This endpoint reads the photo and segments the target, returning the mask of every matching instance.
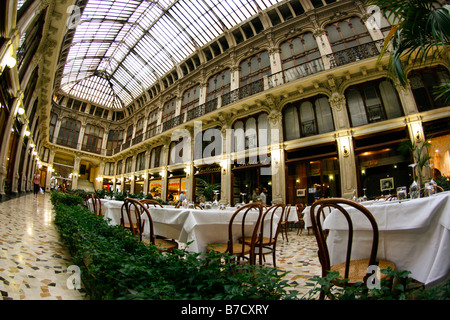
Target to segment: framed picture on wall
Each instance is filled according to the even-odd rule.
[[[306,193],[306,189],[296,189],[296,196],[299,197],[305,197]]]
[[[394,181],[393,177],[388,178],[380,179],[380,190],[382,191],[386,191],[394,189]]]

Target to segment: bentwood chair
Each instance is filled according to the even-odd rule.
[[[92,207],[92,211],[97,215],[104,216],[104,214],[102,212],[102,207],[100,198],[94,193],[88,193],[86,196],[85,200],[86,206],[90,211]],[[91,200],[90,202],[88,201]]]
[[[147,206],[147,208],[148,208],[152,206],[154,207],[158,207],[163,208],[163,205],[159,202],[155,200],[149,199],[142,199],[138,201]]]
[[[303,216],[304,204],[296,204],[296,208],[298,220],[298,226],[297,235],[300,233],[302,233],[302,231],[305,225],[305,223],[303,219]],[[309,233],[309,228],[308,230],[308,235]]]
[[[122,207],[122,219],[121,224],[132,232],[133,235],[137,236],[138,240],[146,244],[150,245],[155,245],[159,251],[171,251],[174,249],[178,248],[178,243],[175,241],[167,239],[163,237],[157,236],[154,234],[153,223],[150,212],[145,204],[137,200],[129,198],[126,198]],[[149,226],[149,238],[143,238],[144,230],[145,221],[142,216],[144,213],[148,219],[147,219]],[[129,223],[128,226],[125,221],[123,211],[125,210]]]
[[[377,222],[369,210],[357,202],[340,198],[328,198],[317,200],[311,207],[310,213],[312,225],[318,246],[318,254],[322,269],[322,276],[325,277],[329,271],[338,271],[341,278],[349,279],[345,284],[335,282],[336,285],[350,285],[360,281],[366,284],[368,276],[368,267],[375,265],[382,269],[386,269],[389,267],[395,268],[395,264],[387,260],[377,260],[379,235]],[[324,210],[332,210],[332,213],[342,214],[347,222],[348,230],[348,235],[345,258],[343,263],[331,265],[330,255],[327,244],[327,232],[321,227],[324,220]],[[367,255],[369,257],[364,259],[351,260],[353,241],[353,225],[351,216],[347,211],[350,207],[356,210],[356,214],[366,217],[370,224],[372,231],[372,243],[370,251]],[[324,299],[324,292],[321,291],[321,299]],[[382,278],[386,276],[382,274]]]
[[[280,230],[282,235],[283,241],[285,237],[287,242],[288,241],[288,231],[289,223],[292,221],[289,221],[288,222],[290,213],[291,207],[290,203],[289,205],[288,203],[285,207],[283,218],[283,221],[282,221],[280,226],[281,230]]]
[[[91,193],[87,193],[85,199],[85,205],[90,211],[90,206],[89,199],[91,199]]]
[[[393,194],[389,196],[384,200],[388,201],[398,200],[396,199],[398,199],[397,194]]]
[[[262,258],[265,262],[264,256],[268,254],[272,254],[273,260],[273,266],[276,267],[276,248],[277,240],[281,227],[283,220],[285,208],[285,205],[280,203],[265,208],[264,207],[265,211],[262,216],[260,226],[260,230],[255,246],[255,254],[259,256],[259,264],[262,264]],[[251,237],[245,237],[243,241],[248,245],[251,245]],[[277,217],[279,217],[278,222],[276,222]],[[269,227],[265,226],[269,223]]]
[[[102,211],[102,207],[101,200],[97,195],[98,194],[93,193],[92,196],[92,202],[94,207],[94,211],[97,215],[101,216],[105,216],[104,215]]]
[[[207,245],[206,252],[216,251],[222,253],[227,253],[236,258],[239,263],[243,260],[247,260],[249,264],[254,265],[256,260],[255,257],[255,247],[262,214],[262,206],[260,203],[254,202],[245,205],[237,209],[231,217],[228,226],[228,241],[225,243],[214,243]],[[249,240],[248,244],[243,241],[238,241],[249,236]]]

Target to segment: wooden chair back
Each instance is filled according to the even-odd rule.
[[[142,219],[141,215],[144,211],[148,211],[144,204],[141,203],[137,200],[129,198],[125,198],[123,204],[121,208],[121,225],[125,228],[129,229],[133,235],[138,236],[139,240],[142,241],[142,235],[144,226],[144,222]]]
[[[163,205],[159,202],[155,200],[149,199],[141,199],[143,200],[139,200],[139,202],[146,205],[148,209],[151,206],[163,208]]]
[[[348,226],[348,236],[345,260],[345,274],[341,276],[348,279],[353,241],[353,223],[351,217],[344,206],[349,206],[355,208],[360,213],[366,217],[370,223],[373,232],[372,243],[369,258],[369,265],[377,265],[376,257],[377,255],[379,235],[378,226],[375,219],[369,210],[360,204],[350,200],[339,198],[327,198],[318,200],[311,206],[310,214],[311,218],[312,226],[318,245],[318,250],[319,260],[322,266],[322,276],[325,276],[331,267],[331,264],[329,252],[327,244],[327,234],[322,226],[324,214],[324,210],[329,209],[335,209],[334,212],[341,214],[344,216]]]
[[[233,249],[233,243],[239,239],[243,239],[247,237],[246,233],[248,225],[252,223],[252,229],[250,230],[251,236],[251,240],[249,246],[251,247],[249,260],[250,264],[255,264],[255,246],[261,221],[263,209],[261,203],[255,202],[244,205],[237,209],[233,214],[229,222],[228,233],[228,242],[227,251],[232,255],[234,254]],[[245,242],[241,240],[240,244],[242,245],[242,253],[244,250]]]

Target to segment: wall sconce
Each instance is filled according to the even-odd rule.
[[[6,61],[6,67],[7,65],[10,69],[13,68],[16,64],[17,62],[15,58],[11,56],[7,58]]]
[[[416,143],[420,143],[422,141],[421,134],[419,130],[417,130],[415,136],[414,136]]]
[[[26,137],[30,136],[31,132],[27,130],[25,130],[24,134]]]
[[[184,171],[186,174],[188,178],[190,174],[190,167],[186,167],[184,170]]]
[[[25,111],[22,107],[19,107],[17,111],[17,114],[21,116],[22,115],[26,112]]]
[[[424,141],[422,131],[422,126],[420,122],[413,122],[415,123],[411,123],[411,132],[414,138],[414,142],[417,143]]]
[[[274,150],[274,151],[276,151],[271,153],[271,157],[275,164],[276,165],[278,165],[280,161],[280,155],[278,151]]]
[[[228,160],[226,159],[224,159],[220,161],[220,164],[219,164],[223,172],[221,172],[225,175],[227,171]]]
[[[162,179],[163,178],[165,177],[165,173],[166,172],[162,171],[159,173]]]
[[[348,150],[348,146],[344,145],[343,148],[343,155],[344,157],[348,157],[350,155],[350,151]]]

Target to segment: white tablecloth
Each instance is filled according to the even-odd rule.
[[[149,207],[154,226],[154,233],[168,238],[177,240],[183,243],[193,242],[186,249],[190,251],[204,253],[206,249],[206,245],[212,243],[222,243],[228,241],[228,225],[232,215],[237,209],[233,207],[227,207],[226,210],[208,210],[177,208],[173,206],[164,206],[164,208],[154,207]],[[122,201],[102,199],[103,210],[105,217],[111,225],[120,225]],[[144,227],[144,236],[149,234],[148,217],[144,214],[142,218],[145,222]],[[275,228],[281,214],[277,214],[274,223]],[[265,228],[268,233],[269,225],[266,220]],[[247,229],[251,230],[251,224]]]
[[[396,264],[397,269],[411,271],[411,277],[426,284],[442,279],[450,274],[450,192],[444,192],[430,197],[411,200],[376,202],[364,204],[370,211],[376,219],[379,229],[379,237],[378,258],[390,260]],[[342,215],[332,212],[325,220],[323,228],[330,230],[327,240],[332,264],[343,262],[347,236],[347,226]],[[370,249],[371,238],[372,232],[369,223],[359,214],[355,216],[355,209],[348,210],[351,215],[354,226],[354,248],[352,252],[352,259],[366,258]]]
[[[215,243],[226,243],[228,240],[228,230],[229,222],[236,209],[220,210],[178,209],[164,208],[150,208],[150,211],[154,225],[154,233],[175,239],[183,243],[190,244],[185,248],[189,251],[204,253],[208,244]],[[257,215],[250,212],[248,217],[246,229],[250,231],[245,235],[250,235]],[[266,218],[265,225],[265,232],[269,233],[269,222]],[[278,214],[274,220],[274,227],[276,228],[280,215]],[[147,223],[144,232],[149,233],[148,225]],[[239,228],[234,228],[233,231],[238,232]],[[143,220],[148,220],[145,216]],[[236,235],[235,242],[238,236]]]

